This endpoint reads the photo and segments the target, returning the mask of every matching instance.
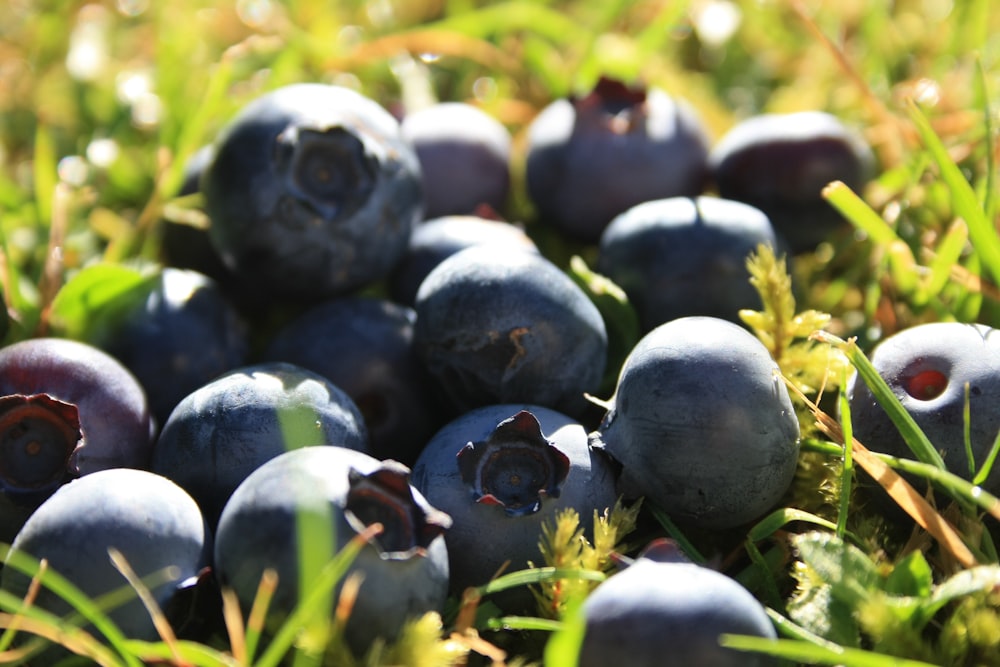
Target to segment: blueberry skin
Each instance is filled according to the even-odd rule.
[[[367,451],[369,444],[367,431],[360,411],[347,394],[325,377],[292,364],[273,362],[255,364],[232,370],[191,393],[178,404],[164,425],[153,450],[151,469],[175,481],[195,498],[213,530],[226,501],[239,484],[261,464],[292,448],[329,445]]]
[[[818,111],[803,111],[793,113],[756,115],[737,123],[713,146],[709,155],[709,168],[720,196],[749,203],[765,212],[778,232],[795,252],[809,251],[836,232],[849,226],[841,215],[822,198],[822,189],[833,180],[839,180],[859,192],[874,173],[874,155],[862,136],[831,114]]]
[[[445,535],[450,561],[452,595],[459,597],[467,587],[485,585],[509,559],[508,572],[526,568],[529,561],[539,565],[544,561],[538,547],[544,522],[554,524],[556,515],[567,507],[577,510],[583,527],[590,529],[595,511],[602,512],[615,504],[617,498],[614,472],[607,458],[600,452],[590,449],[587,432],[582,425],[567,415],[541,406],[528,404],[496,404],[472,410],[448,423],[428,442],[413,468],[413,483],[433,505],[450,515],[454,523]],[[502,504],[484,499],[478,476],[463,473],[462,461],[469,459],[469,443],[481,446],[497,431],[499,425],[522,412],[526,411],[538,422],[534,431],[507,437],[513,443],[528,441],[536,445],[532,451],[547,451],[540,443],[546,443],[556,450],[548,456],[528,455],[527,461],[549,461],[552,468],[563,470],[562,480],[554,493],[551,487],[543,494],[534,493],[530,499],[539,505],[531,511],[531,501],[506,507]],[[494,597],[510,613],[530,611],[534,602],[526,589],[513,589],[509,594]],[[520,481],[529,477],[524,471],[532,469],[513,449],[509,455],[501,448],[498,462],[509,461],[509,470],[520,475]],[[496,469],[499,476],[486,488],[503,489],[505,467]],[[566,457],[566,467],[560,462],[558,452]],[[496,450],[486,450],[487,456]]]
[[[376,638],[395,639],[405,620],[433,611],[441,612],[445,603],[449,578],[447,548],[441,533],[451,521],[434,508],[410,485],[393,490],[400,495],[381,510],[376,503],[359,509],[352,497],[352,479],[390,469],[396,483],[404,483],[409,470],[395,462],[381,462],[363,453],[338,447],[311,447],[287,452],[262,465],[239,486],[222,513],[216,537],[215,564],[222,585],[235,591],[245,612],[249,611],[265,568],[275,569],[279,583],[269,607],[270,624],[280,622],[298,603],[299,562],[297,525],[310,520],[328,523],[335,531],[335,549],[340,550],[356,533],[360,524],[368,525],[375,519],[384,522],[387,531],[363,548],[348,570],[365,575],[345,629],[345,637],[355,654],[364,653]],[[375,496],[381,501],[384,488]]]
[[[13,541],[11,550],[49,561],[49,566],[92,598],[129,585],[109,559],[108,548],[119,550],[139,577],[147,577],[156,573],[162,578],[164,568],[174,568],[166,582],[159,578],[150,583],[152,594],[161,607],[169,609],[175,595],[188,586],[210,562],[212,549],[210,533],[194,500],[181,488],[166,478],[147,471],[125,468],[98,471],[69,483],[60,488],[31,515]],[[137,597],[108,612],[110,616],[127,637],[151,640],[159,638],[148,613]],[[29,578],[6,563],[2,571],[2,588],[21,597],[28,591]],[[73,608],[43,585],[33,604],[59,615],[69,613]]]
[[[537,246],[521,227],[505,221],[484,218],[474,215],[449,215],[428,220],[415,227],[406,252],[391,273],[389,280],[389,292],[394,301],[411,306],[415,303],[416,295],[420,285],[433,268],[446,258],[465,248],[477,245],[488,245],[495,248],[511,246],[523,250],[538,252]]]
[[[177,403],[191,392],[223,373],[246,363],[249,351],[248,328],[241,315],[215,281],[199,272],[166,267],[160,273],[145,300],[125,316],[119,327],[99,341],[100,346],[124,364],[142,384],[155,419],[161,427]]]
[[[580,288],[550,261],[533,252],[479,246],[467,248],[445,259],[430,272],[419,288],[415,308],[418,315],[413,336],[419,354],[455,416],[478,406],[508,402],[528,402],[560,410],[575,416],[585,407],[584,392],[595,391],[601,381],[607,357],[607,334],[601,314]]]
[[[420,162],[425,203],[424,218],[431,219],[447,215],[471,214],[484,204],[493,210],[503,211],[510,189],[511,134],[503,124],[478,107],[462,102],[441,102],[409,112],[401,121],[401,133],[414,149]]]
[[[220,134],[215,143],[215,155],[202,174],[201,187],[210,221],[210,239],[226,265],[263,293],[306,301],[347,293],[381,279],[404,252],[413,225],[424,217],[419,164],[413,149],[401,138],[398,121],[376,102],[352,90],[332,85],[304,83],[288,85],[263,95],[245,106]]]
[[[764,345],[744,328],[719,318],[696,316],[676,319],[652,330],[637,343],[623,365],[611,407],[595,434],[605,451],[622,465],[621,485],[627,496],[645,496],[680,523],[711,529],[733,528],[757,518],[774,506],[790,486],[797,464],[799,431],[798,420],[777,367]]]
[[[596,242],[607,225],[616,215],[641,202],[675,196],[694,196],[702,192],[706,180],[709,139],[699,116],[685,101],[674,98],[658,88],[628,88],[620,82],[605,78],[600,80],[588,95],[557,100],[545,107],[529,126],[525,162],[525,175],[527,191],[542,220],[572,238],[587,242]]]
[[[144,389],[132,373],[116,359],[96,346],[67,339],[42,337],[15,342],[0,349],[0,397],[14,395],[28,396],[45,394],[59,401],[76,407],[83,440],[75,456],[75,463],[80,475],[86,475],[104,469],[121,467],[148,468],[151,452],[154,426]]]
[[[587,598],[582,607],[585,629],[579,657],[579,667],[604,667],[608,665],[625,664],[635,667],[749,667],[778,664],[772,657],[720,647],[718,637],[722,634],[739,634],[775,639],[777,634],[764,608],[750,592],[733,579],[722,573],[693,563],[663,562],[641,557],[631,565],[602,582]]]
[[[381,298],[347,295],[315,305],[279,329],[261,354],[265,360],[289,362],[323,375],[350,396],[361,412],[370,438],[370,453],[380,459],[390,458],[411,465],[427,440],[443,423],[440,409],[428,390],[429,376],[417,356],[413,344],[413,331],[416,314],[412,309]]]
[[[975,470],[982,465],[1000,428],[1000,414],[995,408],[1000,396],[1000,333],[987,325],[950,322],[936,322],[912,326],[886,338],[876,345],[870,356],[873,365],[943,458],[950,472],[971,479],[964,441],[965,382],[969,384],[970,433]],[[911,459],[915,457],[884,410],[875,399],[865,382],[853,375],[847,387],[854,437],[872,450]],[[1000,493],[1000,468],[995,467],[982,486],[991,493]]]
[[[679,197],[644,202],[615,217],[601,236],[596,267],[598,272],[609,277],[624,290],[634,307],[646,332],[663,323],[683,316],[700,315],[717,317],[737,322],[740,308],[761,308],[760,297],[750,281],[745,259],[761,244],[777,247],[775,233],[766,215],[752,206],[731,200],[704,196],[695,198]]]

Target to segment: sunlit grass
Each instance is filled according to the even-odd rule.
[[[163,221],[202,225],[198,198],[176,199],[186,163],[244,103],[266,90],[297,81],[325,81],[357,88],[398,113],[432,99],[473,101],[506,124],[515,136],[514,176],[520,175],[526,127],[538,110],[558,96],[584,92],[603,74],[647,83],[689,99],[716,139],[739,119],[762,111],[827,110],[862,130],[878,158],[878,176],[861,192],[832,182],[824,194],[853,226],[785,267],[775,257],[751,258],[749,274],[766,296],[763,311],[746,315],[802,398],[803,464],[788,503],[739,535],[707,536],[681,529],[656,507],[644,506],[644,530],[672,536],[693,559],[727,568],[767,603],[784,639],[776,644],[731,636],[726,643],[814,664],[996,664],[988,642],[963,631],[975,623],[986,637],[997,619],[998,599],[952,583],[966,572],[991,572],[1000,501],[976,486],[994,463],[999,444],[968,480],[944,468],[940,456],[875,375],[864,353],[886,335],[916,323],[937,320],[974,321],[1000,327],[1000,241],[997,230],[997,96],[1000,92],[1000,17],[991,0],[816,1],[806,0],[506,0],[345,1],[291,0],[62,2],[0,2],[0,341],[11,342],[57,330],[86,339],[159,267]],[[833,536],[830,549],[853,549],[885,570],[923,571],[912,553],[928,552],[929,591],[960,592],[937,611],[935,638],[905,663],[866,647],[837,644],[783,615],[791,595],[811,580],[824,593],[839,582],[790,576],[803,563],[789,537],[811,531]],[[507,587],[548,588],[567,581],[586,591],[607,575],[585,568],[540,564],[482,584],[455,617],[424,618],[408,636],[411,647],[386,647],[363,664],[399,664],[421,652],[459,663],[472,651],[498,664],[527,660],[569,666],[581,631],[573,600],[555,617],[488,618],[490,595]],[[103,664],[138,664],[155,656],[173,664],[275,664],[296,647],[309,610],[263,647],[260,617],[227,607],[230,635],[210,647],[178,640],[145,643],[119,636],[101,608],[50,573],[39,576],[71,601],[79,619],[59,621],[0,593],[1,623],[69,642]],[[522,222],[541,247],[563,247],[568,272],[591,288],[611,323],[619,358],[637,334],[627,302],[587,268],[594,248],[569,247],[536,220],[517,177],[505,217]],[[853,445],[851,422],[832,417],[849,369],[873,386],[914,452],[913,460],[893,458]],[[857,467],[892,481],[892,497],[914,521],[903,536],[890,534],[879,516],[855,502],[852,480]],[[854,609],[868,634],[891,632],[890,614],[859,603]],[[345,554],[311,564],[332,590],[350,555]],[[896,481],[928,479],[953,507],[934,507],[920,493]],[[84,620],[100,630],[101,642],[71,628]],[[8,633],[0,641],[12,665],[20,662]],[[610,391],[617,370],[609,367],[604,390]],[[317,637],[337,633],[320,622]]]

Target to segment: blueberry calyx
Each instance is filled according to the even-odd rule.
[[[601,77],[589,94],[571,99],[579,121],[585,120],[602,126],[614,134],[626,134],[644,126],[646,115],[647,90],[643,87],[630,88],[621,81],[607,77]]]
[[[291,125],[276,137],[275,163],[286,179],[289,191],[294,194],[293,202],[327,221],[349,218],[366,204],[376,186],[377,174],[377,159],[369,153],[365,144],[358,136],[341,126],[314,129]]]
[[[29,498],[36,494],[46,492],[79,475],[73,457],[82,444],[83,437],[77,407],[44,394],[25,395],[14,394],[0,397],[0,490],[8,496]]]
[[[537,418],[530,411],[522,410],[513,416],[500,422],[485,440],[477,443],[469,442],[457,455],[457,462],[462,480],[469,487],[476,502],[501,506],[509,516],[523,516],[539,511],[543,496],[558,498],[569,471],[570,463],[566,455],[545,438]]]
[[[382,559],[403,560],[416,556],[425,556],[430,543],[449,528],[452,522],[447,514],[417,501],[410,483],[410,469],[399,462],[386,460],[376,469],[367,475],[352,467],[348,472],[349,488],[344,515],[351,527],[359,532],[375,523],[380,523],[384,530],[373,539]]]

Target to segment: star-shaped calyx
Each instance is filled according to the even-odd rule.
[[[469,442],[457,455],[457,462],[462,480],[469,487],[476,502],[501,506],[508,515],[517,516],[532,514],[540,509],[543,497],[558,497],[570,469],[569,458],[545,437],[537,419],[530,411],[523,410],[499,423],[483,442]]]
[[[39,495],[45,495],[78,474],[74,457],[83,439],[77,407],[44,394],[25,395],[14,394],[0,397],[0,490],[10,497],[27,499]]]
[[[349,469],[349,488],[345,509],[345,516],[349,524],[358,532],[375,523],[380,523],[384,529],[374,540],[382,557],[388,559],[405,559],[419,555],[424,555],[431,542],[449,528],[452,522],[450,516],[417,499],[410,484],[410,469],[399,462],[387,460],[371,473],[365,474],[354,468]]]

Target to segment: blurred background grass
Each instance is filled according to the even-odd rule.
[[[796,264],[804,305],[833,313],[837,332],[872,339],[924,319],[998,320],[989,287],[976,282],[980,269],[974,252],[966,252],[951,284],[927,304],[910,298],[906,274],[920,272],[955,216],[950,195],[907,116],[907,100],[917,100],[985,205],[992,207],[996,76],[1000,45],[1000,13],[991,10],[991,0],[841,0],[835,3],[812,0],[516,0],[490,3],[471,0],[290,0],[77,2],[9,0],[0,6],[0,275],[11,321],[7,340],[31,336],[48,301],[69,273],[99,258],[120,262],[157,259],[159,222],[182,180],[184,163],[243,104],[264,91],[295,81],[326,81],[355,87],[399,114],[434,100],[472,101],[503,121],[515,135],[515,193],[505,217],[530,223],[533,212],[518,178],[525,128],[537,111],[556,97],[587,91],[601,74],[657,86],[694,104],[716,139],[738,120],[762,112],[825,109],[863,130],[879,158],[880,176],[863,196],[909,247],[891,266],[887,247],[854,238],[833,240]]]

